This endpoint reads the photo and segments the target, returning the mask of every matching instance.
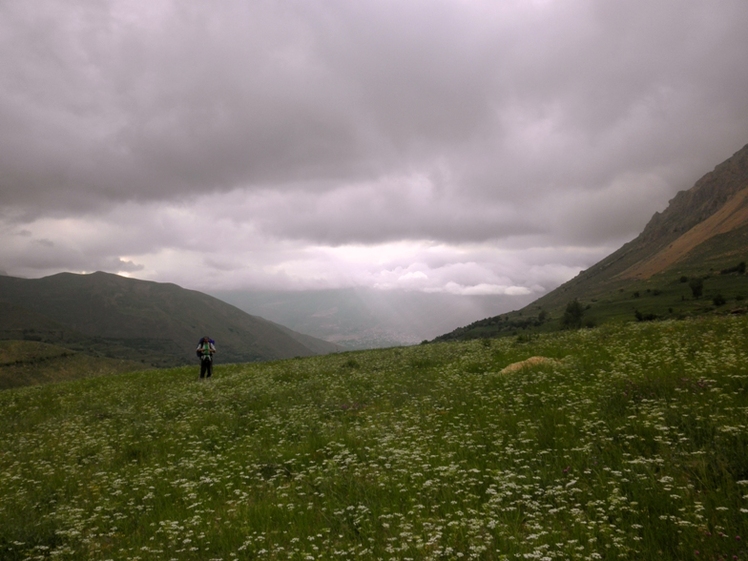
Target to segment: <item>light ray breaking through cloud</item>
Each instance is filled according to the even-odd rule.
[[[743,0],[631,2],[577,0],[558,2],[284,0],[96,3],[11,0],[0,5],[0,269],[14,275],[36,277],[62,271],[104,270],[206,290],[368,288],[474,295],[538,295],[563,282],[636,235],[669,198],[748,142],[748,5]]]

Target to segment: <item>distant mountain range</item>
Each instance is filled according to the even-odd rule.
[[[745,263],[748,259],[748,144],[734,155],[698,180],[692,188],[677,194],[664,212],[655,214],[639,236],[576,277],[518,311],[484,319],[441,336],[436,340],[446,340],[548,331],[564,327],[562,319],[568,303],[576,299],[584,309],[584,324],[594,325],[606,322],[681,318],[708,313],[743,313],[748,292],[748,278],[745,274]],[[693,282],[702,286],[701,295],[692,288]]]
[[[299,333],[259,317],[250,315],[231,305],[208,295],[171,284],[137,280],[101,272],[85,275],[63,273],[39,279],[28,279],[0,276],[0,339],[24,340],[48,343],[90,355],[129,360],[158,367],[172,366],[194,362],[194,350],[200,337],[208,335],[217,341],[218,351],[217,360],[224,363],[260,361],[317,355],[342,350],[338,345]]]
[[[358,287],[322,290],[286,291],[213,291],[212,295],[249,313],[255,314],[298,331],[332,342],[350,350],[412,345],[435,337],[479,317],[515,309],[532,301],[530,295],[459,295],[439,293],[425,293],[417,291],[379,290],[371,288]]]
[[[527,334],[565,328],[564,311],[571,302],[578,301],[584,314],[579,324],[591,326],[611,322],[682,318],[710,313],[747,313],[748,277],[745,273],[748,256],[748,145],[699,180],[690,190],[678,192],[664,212],[655,214],[639,236],[565,284],[517,311],[486,318],[435,338],[441,340]],[[95,356],[161,367],[191,363],[198,338],[206,334],[218,340],[220,362],[242,362],[280,359],[341,351],[343,347],[296,331],[248,313],[217,298],[171,284],[142,281],[100,272],[88,275],[65,273],[34,280],[0,276],[0,339],[41,342]],[[408,299],[393,305],[358,292],[342,294],[321,292],[294,299],[269,293],[251,296],[239,292],[219,295],[239,306],[266,311],[282,321],[297,317],[292,327],[332,338],[349,349],[417,342],[405,338],[414,329],[438,328],[452,302]],[[496,304],[488,300],[473,303],[475,311]],[[300,307],[305,320],[297,320]]]

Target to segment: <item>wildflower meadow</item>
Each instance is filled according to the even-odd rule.
[[[635,323],[537,336],[531,339],[502,338],[347,353],[261,364],[217,365],[213,380],[198,382],[197,367],[131,373],[0,392],[0,559],[7,560],[359,560],[748,559],[748,355],[748,317],[725,317],[688,321]],[[502,373],[504,367],[535,355],[552,359]]]

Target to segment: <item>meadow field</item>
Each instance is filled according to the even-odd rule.
[[[129,373],[0,392],[0,559],[163,560],[506,560],[537,559],[748,560],[748,371],[748,317],[714,317],[695,320],[634,323],[521,338],[487,339],[348,353],[259,364],[217,365],[213,381],[197,381],[197,367]],[[535,356],[554,359],[506,373],[505,366]]]

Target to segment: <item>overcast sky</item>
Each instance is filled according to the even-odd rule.
[[[16,276],[39,277],[62,271],[87,272],[102,270],[199,289],[312,289],[354,286],[463,294],[543,294],[637,236],[654,212],[663,210],[670,199],[748,142],[748,2],[741,0],[206,0],[173,1],[3,0],[0,13],[0,270]]]

